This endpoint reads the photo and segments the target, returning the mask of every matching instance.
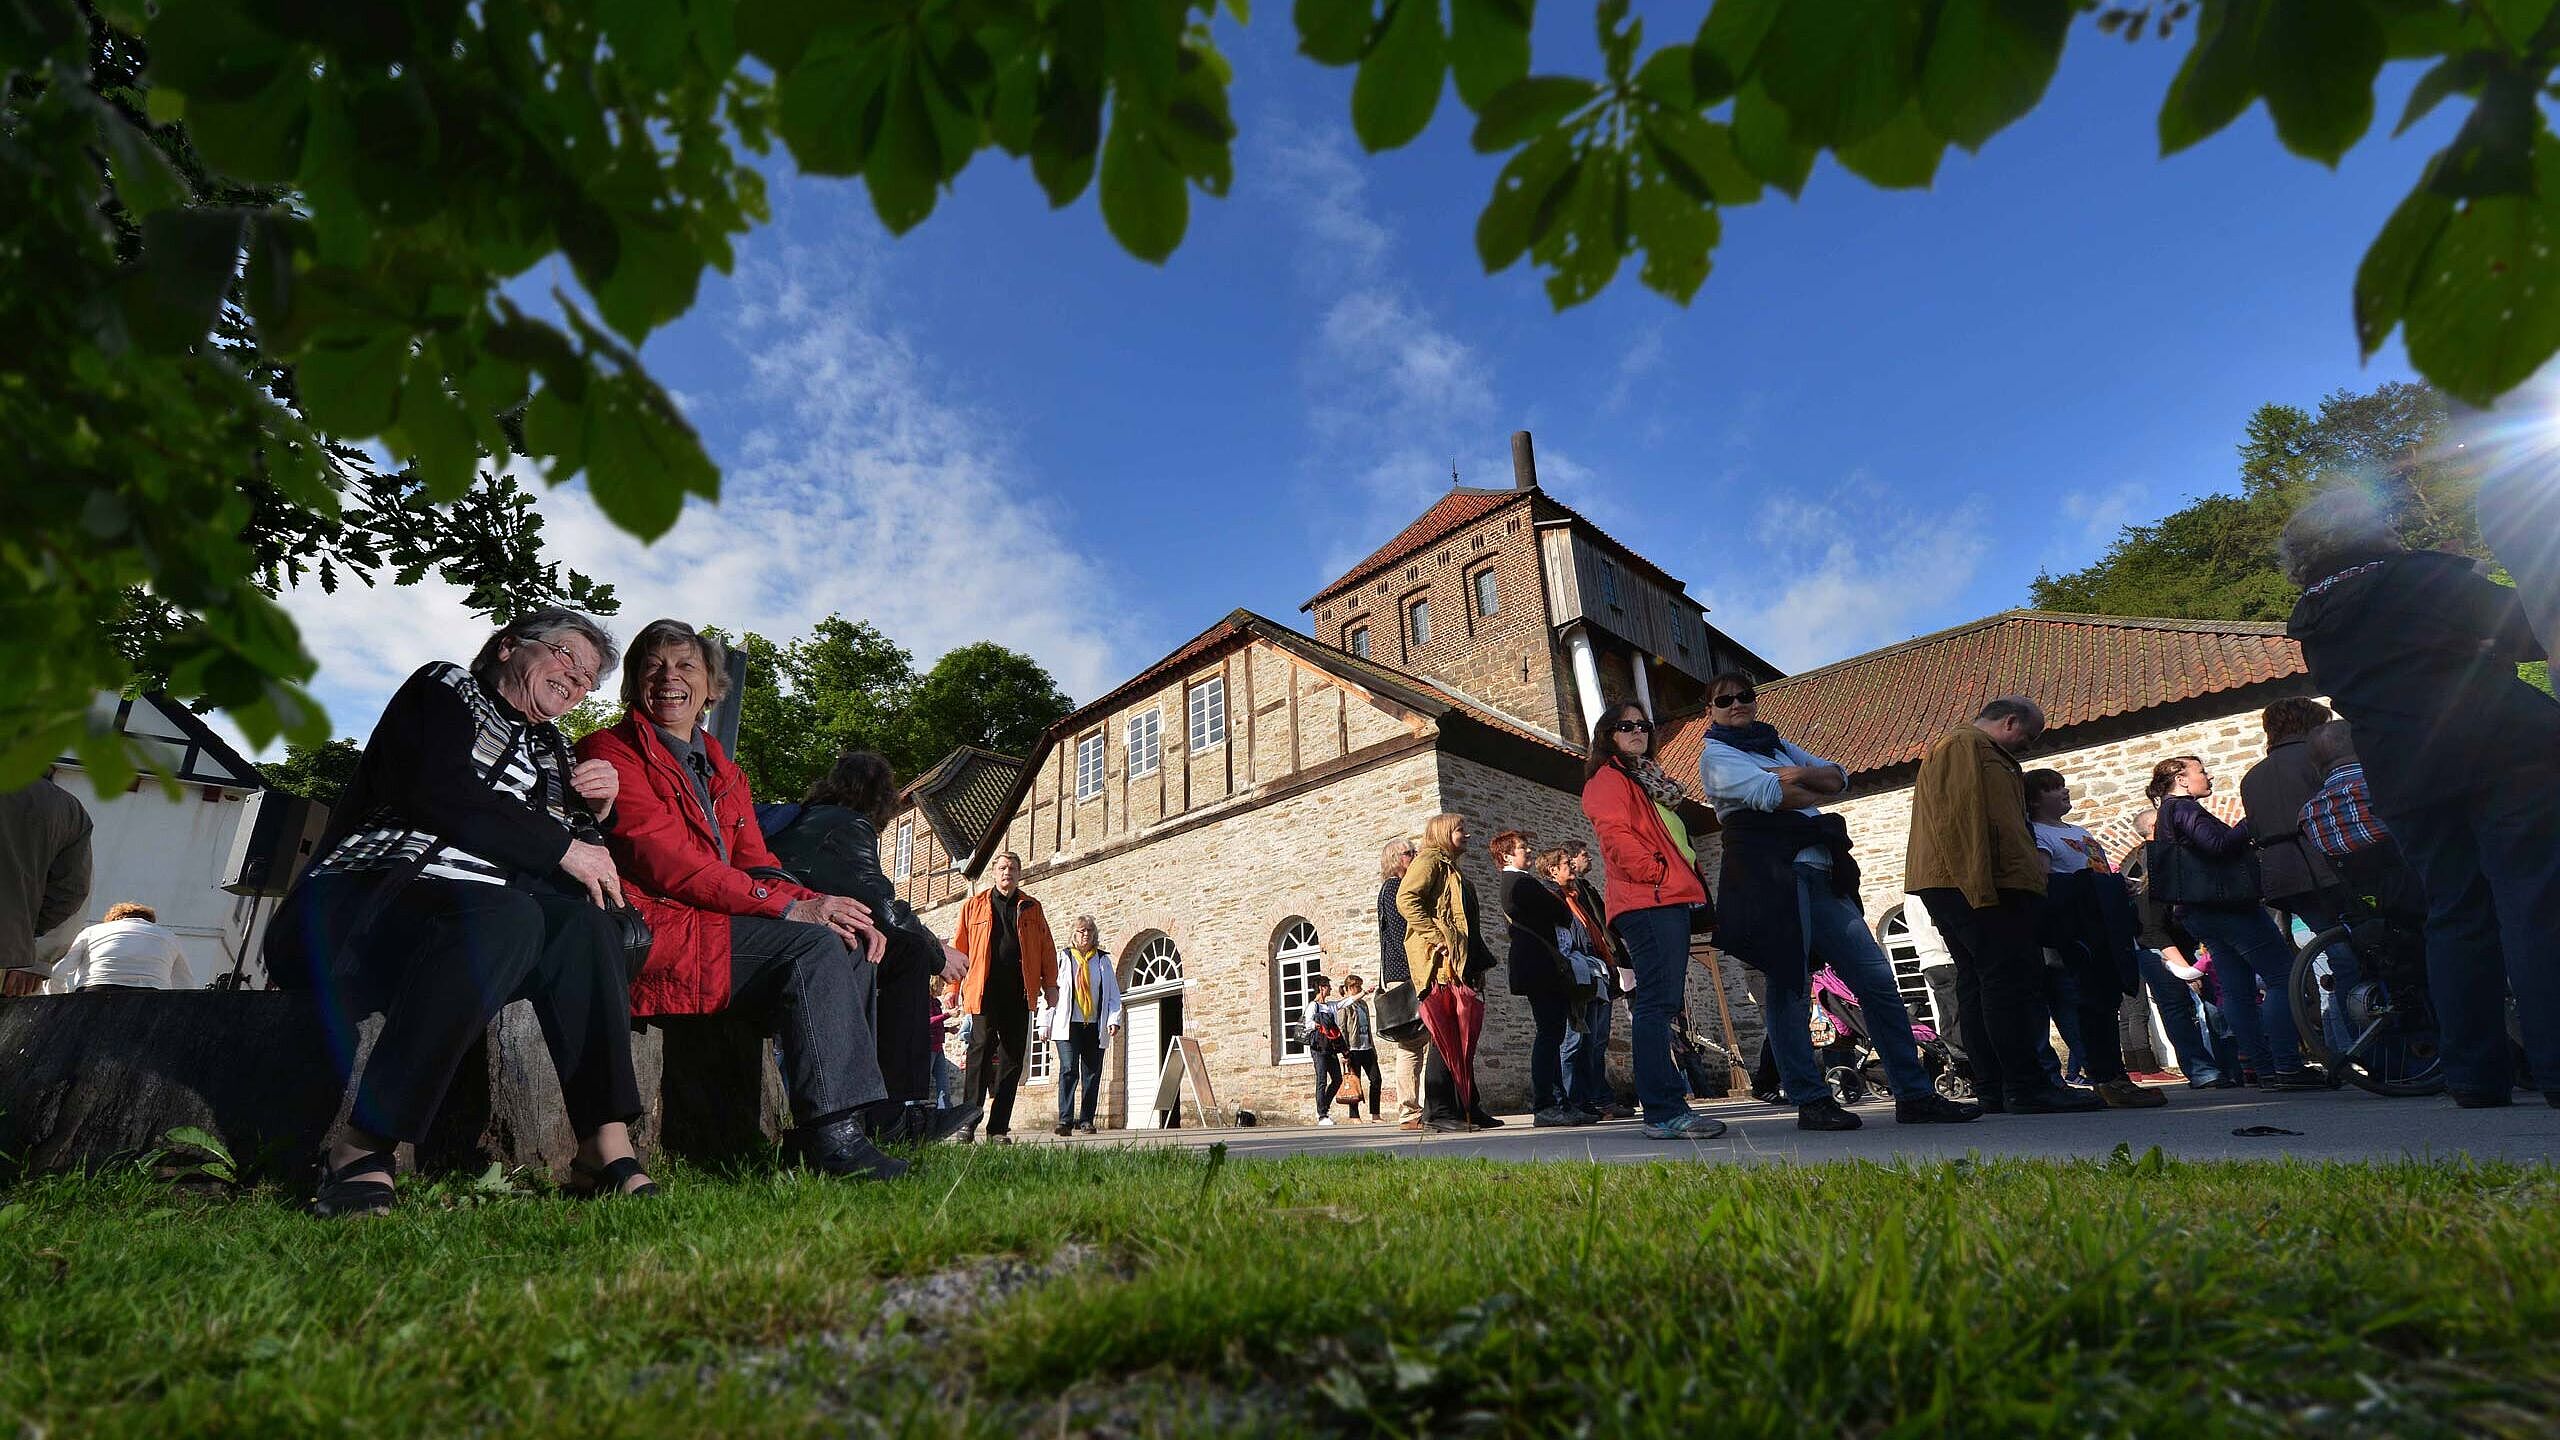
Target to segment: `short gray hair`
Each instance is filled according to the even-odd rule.
[[[1975,718],[1980,723],[1996,723],[2013,718],[2032,723],[2039,731],[2046,725],[2046,718],[2042,708],[2034,701],[2025,697],[2011,696],[1993,699],[1984,705]]]
[[[2289,581],[2304,588],[2351,566],[2400,551],[2404,548],[2389,514],[2363,486],[2349,483],[2328,487],[2304,502],[2284,525],[2278,541],[2278,558]]]
[[[687,623],[667,617],[651,621],[633,639],[630,650],[634,662],[620,686],[620,700],[626,709],[641,709],[641,667],[654,652],[669,645],[688,644],[696,646],[706,672],[705,711],[725,697],[729,682],[726,647],[717,636],[703,634]]]
[[[598,655],[594,680],[599,684],[616,669],[621,654],[610,634],[596,620],[561,607],[541,607],[518,616],[490,635],[468,667],[475,678],[489,679],[500,662],[499,651],[502,644],[516,647],[535,642],[557,643],[560,636],[574,634],[586,639]]]

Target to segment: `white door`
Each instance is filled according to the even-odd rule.
[[[1156,1128],[1159,1124],[1153,1105],[1160,1074],[1160,1000],[1127,1003],[1124,1009],[1125,1023],[1121,1042],[1125,1048],[1127,1079],[1127,1126],[1133,1129]]]

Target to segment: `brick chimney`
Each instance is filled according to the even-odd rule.
[[[1511,446],[1515,489],[1528,490],[1537,488],[1537,482],[1531,434],[1528,430],[1514,431],[1511,440]]]

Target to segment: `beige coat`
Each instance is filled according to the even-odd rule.
[[[2047,878],[2027,815],[2023,773],[2018,762],[1975,725],[1967,724],[1946,733],[1929,747],[1916,777],[1905,867],[1905,889],[1915,892],[1933,888],[1957,888],[1970,906],[1987,909],[1997,904],[2000,889],[2044,893]]]
[[[1438,984],[1458,982],[1463,978],[1474,921],[1458,876],[1454,854],[1426,845],[1419,847],[1397,890],[1397,908],[1406,923],[1406,955],[1417,990],[1427,992]]]

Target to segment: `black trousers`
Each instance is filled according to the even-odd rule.
[[[2120,1016],[2124,998],[2113,960],[2103,956],[2093,957],[2076,946],[2068,962],[2075,982],[2077,1037],[2073,1045],[2073,1063],[2093,1084],[2131,1080],[2123,1058]]]
[[[854,954],[835,933],[819,923],[737,915],[731,918],[731,1009],[765,1027],[778,1041],[794,1118],[802,1127],[834,1119],[886,1096],[874,1039],[872,1012],[880,967]]]
[[[1528,1059],[1533,1110],[1541,1112],[1561,1107],[1566,1103],[1561,1048],[1569,1021],[1569,1001],[1563,992],[1532,993],[1525,996],[1533,1019],[1533,1037]]]
[[[1370,1114],[1374,1117],[1384,1114],[1380,1109],[1383,1082],[1375,1048],[1346,1051],[1343,1058],[1346,1077],[1356,1077],[1361,1080]],[[1346,1104],[1352,1118],[1357,1119],[1363,1102],[1355,1099]]]
[[[351,1119],[356,1128],[389,1140],[414,1142],[424,1137],[456,1070],[498,1011],[515,1000],[530,1000],[557,1073],[573,1133],[584,1139],[605,1124],[636,1119],[642,1108],[631,1061],[627,981],[619,933],[591,901],[491,884],[433,878],[409,881],[357,935],[362,918],[389,877],[359,874],[312,876],[294,890],[270,924],[269,961],[279,984],[322,991],[334,1012],[333,1042],[342,1076],[352,1069],[358,1028],[364,1017],[379,1010],[384,1022],[356,1080]]]
[[[1978,909],[1968,904],[1959,890],[1933,887],[1917,892],[1947,945],[1955,966],[1959,1023],[1979,1094],[2012,1098],[2033,1095],[2046,1088],[2037,1053],[2042,1037],[2035,1027],[2043,966],[2036,924],[2038,897],[2030,892],[2001,890],[1997,906]]]
[[[1454,1078],[1438,1046],[1434,1045],[1426,1051],[1423,1086],[1425,1121],[1466,1123],[1472,1118],[1460,1107]]]
[[[932,1096],[933,1061],[942,1052],[931,1018],[930,980],[940,969],[942,954],[911,943],[892,942],[885,960],[877,969],[874,1018],[874,1035],[879,1066],[888,1099],[902,1104],[929,1101]]]
[[[986,1104],[985,1126],[988,1134],[1009,1134],[1012,1111],[1025,1063],[1030,1008],[1013,975],[1004,973],[1010,967],[998,966],[985,991],[981,1013],[974,1017],[964,1068],[964,1105]]]

